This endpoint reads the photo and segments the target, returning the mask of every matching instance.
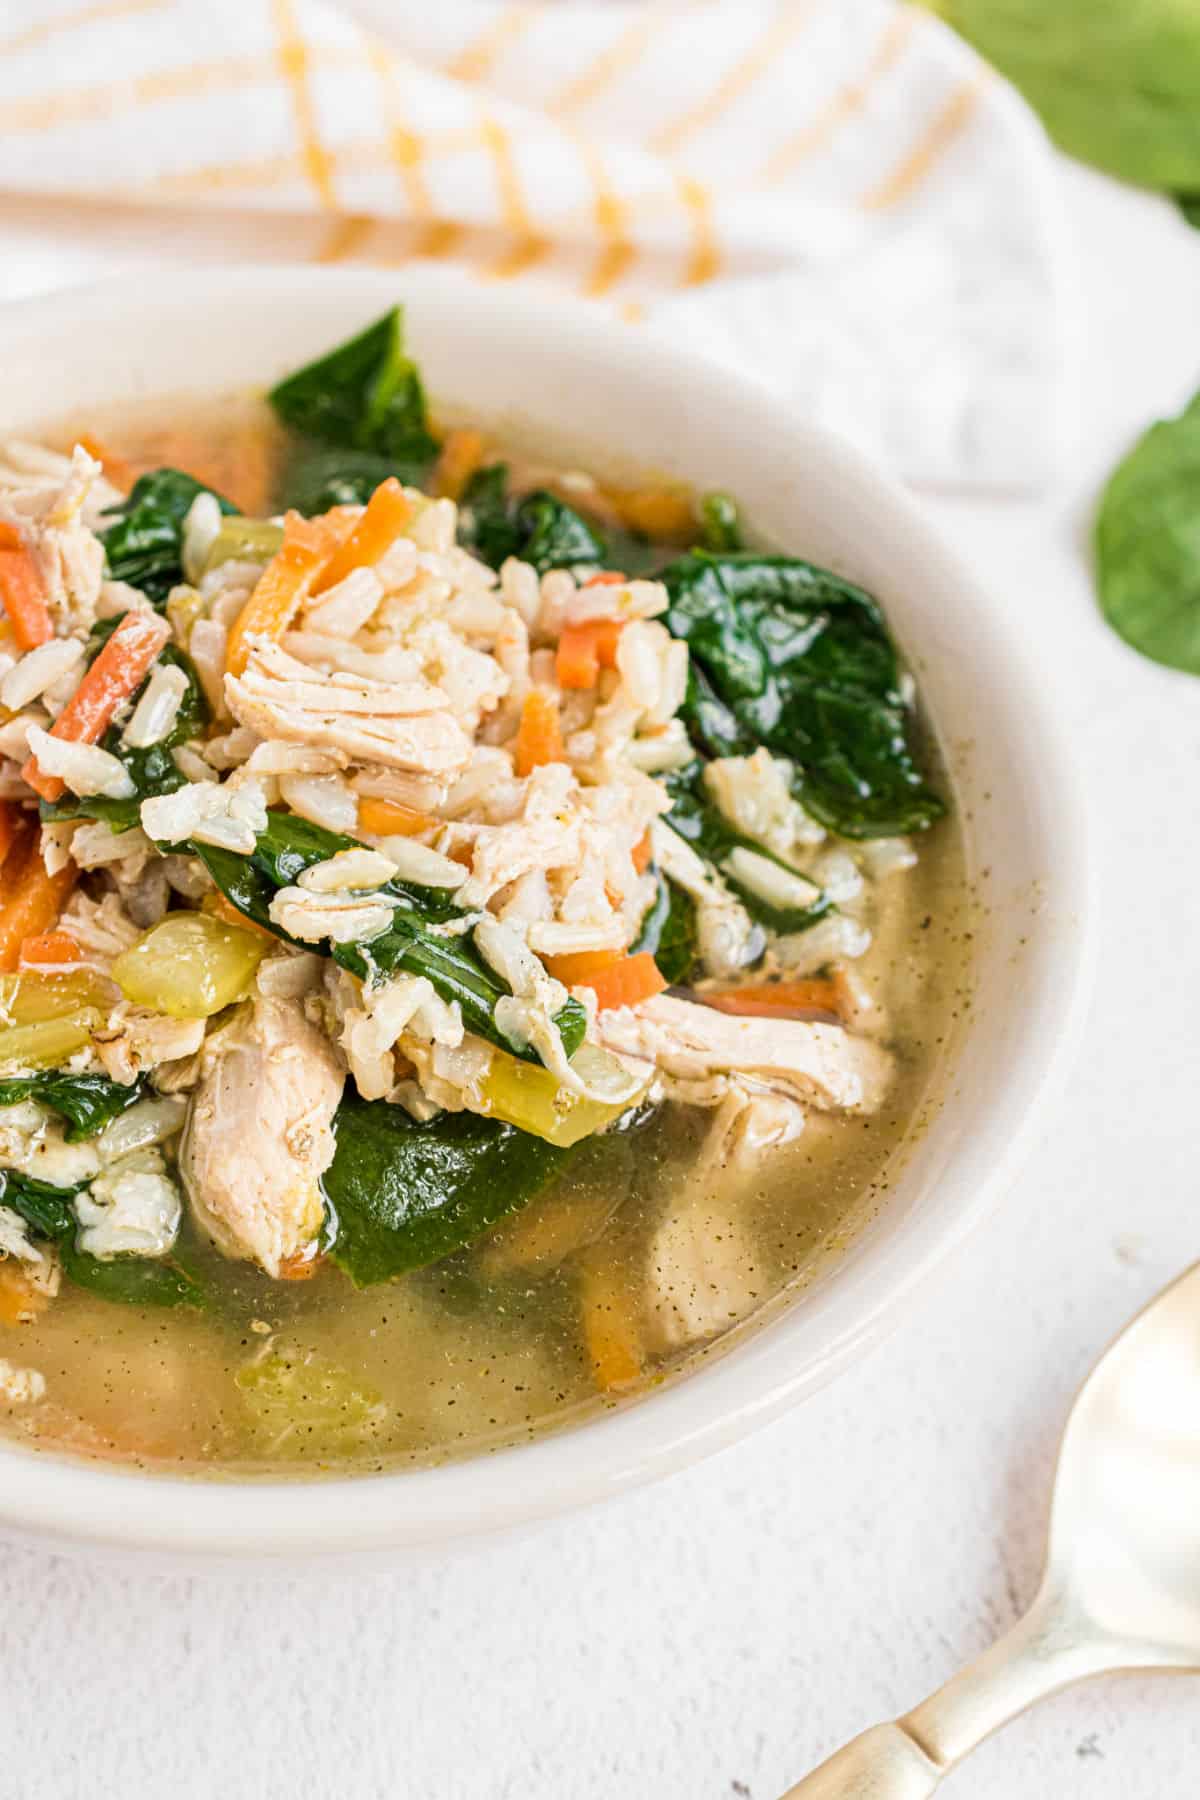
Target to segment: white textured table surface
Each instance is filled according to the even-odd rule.
[[[1200,781],[1200,685],[1140,663],[1104,632],[1093,610],[1081,549],[1097,481],[1154,411],[1175,408],[1200,380],[1200,242],[1165,205],[1066,168],[1063,182],[1080,258],[1081,445],[1063,493],[1041,506],[940,503],[934,509],[1027,629],[1084,761],[1100,849],[1102,972],[1081,1062],[1025,1179],[889,1342],[800,1411],[706,1466],[518,1543],[405,1572],[287,1581],[161,1579],[0,1546],[0,1656],[4,1680],[3,1792],[14,1800],[224,1796],[445,1800],[771,1800],[815,1760],[869,1722],[909,1706],[1010,1623],[1035,1586],[1053,1449],[1071,1392],[1111,1333],[1198,1252],[1195,1006],[1200,998],[1200,846],[1194,825]],[[1009,1728],[946,1785],[949,1800],[1166,1800],[1191,1788],[1200,1759],[1200,1683],[1163,1680],[1101,1683],[1062,1697]]]

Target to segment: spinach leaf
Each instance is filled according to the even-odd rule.
[[[62,1189],[16,1170],[0,1170],[0,1203],[16,1211],[37,1234],[58,1241],[74,1233],[76,1222],[72,1201],[86,1183]]]
[[[1108,623],[1134,648],[1158,663],[1200,675],[1200,397],[1199,393],[1178,417],[1154,424],[1115,469],[1102,496],[1095,527],[1095,558],[1100,604]]]
[[[68,1237],[60,1246],[64,1272],[72,1282],[110,1301],[128,1305],[170,1307],[182,1305],[202,1306],[205,1302],[201,1285],[177,1260],[164,1258],[155,1259],[126,1256],[103,1260],[78,1251]]]
[[[139,477],[127,498],[103,516],[115,521],[98,534],[104,544],[109,577],[139,587],[156,605],[164,601],[172,588],[183,580],[182,545],[184,520],[194,500],[200,493],[215,492],[180,470],[163,468]],[[233,514],[238,509],[215,493],[222,513]]]
[[[1171,191],[1200,191],[1200,9],[1186,0],[996,0],[924,0],[1023,92],[1062,149],[1127,181]]]
[[[699,760],[665,779],[674,805],[665,822],[713,867],[727,887],[736,892],[752,918],[776,932],[793,934],[807,929],[830,911],[831,903],[823,893],[808,907],[780,908],[772,905],[744,884],[725,866],[732,851],[741,847],[767,859],[791,875],[799,873],[765,847],[737,831],[707,795],[704,784],[704,763]]]
[[[173,747],[201,733],[208,720],[210,712],[194,668],[188,657],[169,642],[156,660],[181,668],[189,682],[171,731],[158,743],[139,750],[121,745],[122,726],[113,725],[102,740],[102,747],[118,758],[131,776],[135,791],[129,798],[117,799],[97,795],[80,798],[66,792],[58,802],[40,802],[39,813],[43,821],[82,818],[105,820],[117,834],[139,825],[141,800],[175,791],[187,783],[170,753]],[[88,644],[92,658],[120,620],[103,620]],[[132,699],[134,706],[146,685],[145,681]]]
[[[725,554],[741,552],[745,547],[739,511],[736,501],[724,492],[714,491],[704,496],[700,503],[700,547],[712,553]]]
[[[497,569],[508,556],[516,556],[543,573],[555,568],[579,569],[603,567],[609,550],[605,541],[580,514],[548,490],[536,490],[515,501],[508,493],[508,466],[500,462],[478,470],[464,490],[459,517],[460,542],[481,559]]]
[[[96,1074],[68,1074],[58,1069],[0,1081],[0,1106],[9,1106],[31,1097],[58,1114],[66,1121],[64,1137],[67,1142],[75,1142],[95,1136],[111,1121],[149,1093],[144,1076],[129,1086]]]
[[[65,1275],[74,1283],[113,1301],[137,1305],[175,1306],[181,1304],[203,1305],[203,1292],[197,1280],[175,1259],[147,1259],[125,1255],[108,1262],[80,1251],[75,1246],[76,1218],[73,1201],[88,1183],[60,1188],[17,1171],[0,1170],[0,1203],[14,1209],[37,1234],[57,1242]]]
[[[368,452],[386,460],[388,472],[419,486],[438,450],[429,429],[424,391],[417,368],[404,352],[402,308],[395,307],[361,333],[282,380],[267,395],[280,420],[302,436],[341,451]],[[313,488],[312,472],[303,478]]]
[[[415,468],[374,452],[317,447],[299,451],[289,463],[283,485],[282,504],[308,516],[321,514],[338,504],[364,505],[377,487],[392,474],[408,484],[415,480]]]
[[[332,944],[320,947],[339,964],[366,981],[400,972],[427,977],[444,1000],[459,1003],[468,1029],[525,1061],[539,1061],[533,1049],[521,1048],[503,1034],[495,1022],[495,1005],[509,991],[464,937],[439,936],[429,928],[464,916],[447,892],[396,880],[386,883],[382,891],[398,899],[388,931],[367,943]],[[284,937],[268,916],[274,892],[293,883],[304,869],[354,845],[356,840],[333,833],[291,814],[273,811],[250,859],[197,843],[184,846],[201,860],[230,902],[255,922]],[[580,1046],[586,1030],[586,1013],[572,997],[559,1012],[555,1021],[568,1057]]]
[[[669,985],[689,985],[699,967],[699,958],[695,903],[685,890],[660,874],[655,900],[643,918],[638,936],[630,953],[648,952],[653,956],[660,972]]]
[[[879,607],[867,593],[829,571],[787,556],[724,555],[693,550],[661,572],[671,603],[665,620],[672,633],[688,643],[692,665],[683,713],[694,741],[710,756],[747,755],[761,745],[794,762],[793,790],[808,810],[826,826],[855,839],[927,828],[945,810],[942,801],[923,783],[909,740],[909,718],[900,694],[898,662]]]
[[[506,1124],[468,1112],[444,1113],[425,1123],[414,1122],[402,1107],[382,1101],[365,1101],[349,1089],[335,1117],[336,1152],[322,1183],[338,1225],[331,1258],[361,1288],[440,1260],[475,1240],[496,1222],[536,1196],[562,1171],[573,1150],[558,1148]]]

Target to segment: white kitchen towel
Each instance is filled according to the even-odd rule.
[[[469,278],[547,286],[742,369],[802,411],[852,434],[917,483],[1025,489],[1053,474],[1060,428],[1060,305],[1051,154],[1033,117],[1014,93],[933,17],[889,0],[655,0],[507,5],[488,0],[353,0],[349,7],[294,0],[0,0],[0,267],[9,292],[160,259],[348,259],[398,266],[418,257],[455,261]]]

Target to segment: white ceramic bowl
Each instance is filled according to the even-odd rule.
[[[17,304],[0,313],[5,431],[149,398],[261,386],[360,327],[398,298],[406,301],[410,340],[434,396],[579,460],[598,451],[738,494],[757,529],[785,548],[839,568],[879,596],[916,673],[948,758],[986,928],[980,937],[976,1002],[942,1109],[909,1157],[885,1212],[815,1287],[724,1356],[635,1405],[528,1446],[423,1472],[288,1484],[182,1481],[63,1461],[0,1442],[0,1530],[44,1534],[62,1543],[222,1558],[248,1554],[286,1559],[442,1544],[562,1512],[665,1473],[718,1449],[813,1391],[899,1319],[918,1284],[984,1216],[1009,1181],[1078,1015],[1086,956],[1087,870],[1080,803],[1051,718],[1001,614],[923,520],[915,503],[853,450],[773,403],[770,394],[680,356],[641,333],[428,270],[406,273],[267,269],[161,276]]]

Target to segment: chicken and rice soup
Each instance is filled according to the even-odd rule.
[[[365,1470],[508,1443],[646,1390],[806,1278],[880,1205],[903,1144],[919,1127],[962,993],[965,939],[959,840],[932,745],[876,602],[830,570],[747,547],[734,501],[505,459],[474,426],[435,427],[395,312],[258,398],[90,421],[0,448],[0,1426],[39,1447],[200,1473]]]

